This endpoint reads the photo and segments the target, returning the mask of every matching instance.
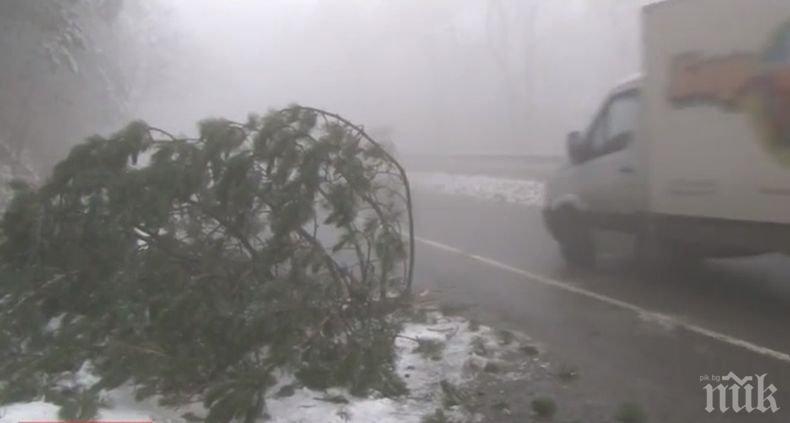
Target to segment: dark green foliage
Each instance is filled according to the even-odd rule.
[[[574,366],[564,365],[560,367],[557,373],[557,378],[564,383],[569,383],[575,381],[580,377],[580,373],[578,368]]]
[[[475,354],[482,357],[486,357],[490,354],[488,348],[486,345],[485,339],[479,336],[475,336],[477,337],[473,338],[471,343],[472,351]]]
[[[643,423],[647,422],[647,415],[642,406],[635,403],[623,403],[618,408],[615,415],[615,421],[623,423]]]
[[[500,345],[507,346],[505,345],[510,345],[515,340],[515,336],[511,331],[505,330],[501,330],[497,332],[497,336],[499,340]]]
[[[82,420],[88,420],[95,416],[98,410],[100,404],[95,392],[85,391],[67,395],[57,395],[56,397],[48,396],[47,399],[57,404],[61,405],[58,415],[60,419],[69,421]]]
[[[531,406],[533,411],[538,417],[545,418],[551,418],[556,414],[557,410],[557,406],[556,402],[552,399],[547,397],[540,397],[535,399],[531,402]]]
[[[512,413],[510,410],[510,404],[506,401],[498,401],[491,406],[492,409],[497,411],[506,415],[510,415]]]
[[[421,423],[448,423],[450,420],[446,416],[442,409],[437,408],[433,413],[426,415],[421,419]]]
[[[253,420],[263,413],[265,391],[275,383],[272,373],[275,368],[289,368],[309,387],[348,386],[355,395],[375,390],[389,396],[404,393],[405,387],[393,372],[393,341],[399,329],[391,315],[410,286],[410,264],[401,226],[408,208],[400,168],[379,146],[365,141],[362,132],[336,116],[310,109],[296,107],[238,124],[219,119],[202,121],[198,140],[155,139],[165,133],[138,121],[110,138],[94,137],[74,148],[40,189],[19,185],[1,223],[0,268],[0,380],[8,381],[0,390],[0,403],[27,400],[52,391],[64,374],[72,374],[88,361],[100,380],[92,389],[58,394],[64,418],[89,418],[97,406],[95,391],[134,382],[140,399],[156,394],[173,405],[198,394],[210,410],[207,421]]]
[[[455,385],[446,380],[440,381],[440,385],[443,394],[442,399],[443,407],[448,408],[464,404],[468,401],[468,396],[463,392]]]
[[[529,356],[536,356],[540,354],[540,352],[538,348],[532,345],[525,345],[520,348],[520,351]]]
[[[501,365],[494,361],[487,361],[483,369],[483,371],[484,371],[488,373],[498,373],[502,370],[500,366]]]
[[[446,344],[440,340],[431,338],[418,338],[417,341],[418,344],[413,351],[420,354],[424,358],[436,361],[440,361],[442,358]]]

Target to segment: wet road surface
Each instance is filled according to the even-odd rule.
[[[572,271],[564,265],[554,242],[543,227],[539,209],[417,190],[415,197],[415,213],[419,238],[416,284],[435,291],[445,302],[472,305],[472,313],[533,336],[557,359],[579,370],[580,376],[574,387],[579,403],[591,403],[590,421],[611,421],[599,409],[625,402],[635,402],[647,408],[651,422],[790,422],[790,258],[773,256],[744,260],[708,261],[698,269],[674,269],[648,274],[634,270],[628,259],[626,239],[614,244],[609,240],[596,270]],[[780,409],[777,413],[705,412],[706,397],[701,378],[723,376],[733,372],[740,377],[766,374],[766,385],[773,384],[779,390],[774,396]]]

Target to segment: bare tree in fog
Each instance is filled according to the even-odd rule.
[[[8,144],[15,155],[26,149],[35,150],[40,158],[58,154],[89,131],[115,124],[126,117],[128,106],[153,79],[161,77],[159,70],[164,56],[153,53],[161,42],[162,23],[167,17],[153,2],[139,3],[120,0],[81,0],[66,2],[8,0],[0,3],[0,79],[0,140]]]
[[[536,41],[534,34],[536,16],[541,0],[512,1],[500,0],[488,0],[487,5],[486,30],[488,48],[502,77],[502,93],[508,104],[509,127],[513,134],[517,134],[523,130],[525,122],[529,120],[532,107],[535,103],[531,101],[532,95],[530,88],[534,81],[534,75],[530,70],[535,51]]]

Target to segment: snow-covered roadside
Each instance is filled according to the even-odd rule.
[[[447,317],[436,311],[426,311],[421,321],[406,323],[396,342],[397,357],[396,371],[406,383],[410,393],[400,398],[360,398],[352,396],[344,389],[331,389],[325,392],[296,387],[287,397],[280,388],[295,382],[289,375],[280,375],[278,385],[271,389],[266,405],[270,421],[280,423],[315,422],[346,422],[417,423],[437,409],[444,408],[445,416],[465,421],[480,421],[459,405],[446,407],[442,384],[461,385],[471,380],[491,362],[495,363],[505,355],[518,350],[521,340],[528,340],[524,335],[518,335],[513,342],[502,342],[501,335],[491,328],[478,325],[460,317]],[[137,402],[131,386],[123,386],[103,395],[105,407],[101,409],[97,420],[151,420],[157,423],[184,421],[183,415],[187,413],[197,416],[205,416],[205,411],[199,403],[177,408],[162,407],[153,399]],[[39,420],[57,420],[58,407],[51,403],[37,401],[0,406],[0,423]],[[83,385],[89,385],[97,381],[84,367],[74,375],[74,380]],[[424,343],[430,344],[432,348],[416,348]]]
[[[448,194],[468,196],[484,200],[505,202],[532,207],[539,207],[543,205],[544,199],[544,183],[537,180],[510,179],[480,175],[463,175],[434,172],[409,172],[410,180],[415,186]]]

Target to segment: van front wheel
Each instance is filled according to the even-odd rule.
[[[560,252],[565,261],[571,266],[581,268],[592,268],[595,263],[595,246],[593,241],[592,230],[584,219],[582,215],[574,210],[566,209],[558,212],[558,241],[560,245]]]

